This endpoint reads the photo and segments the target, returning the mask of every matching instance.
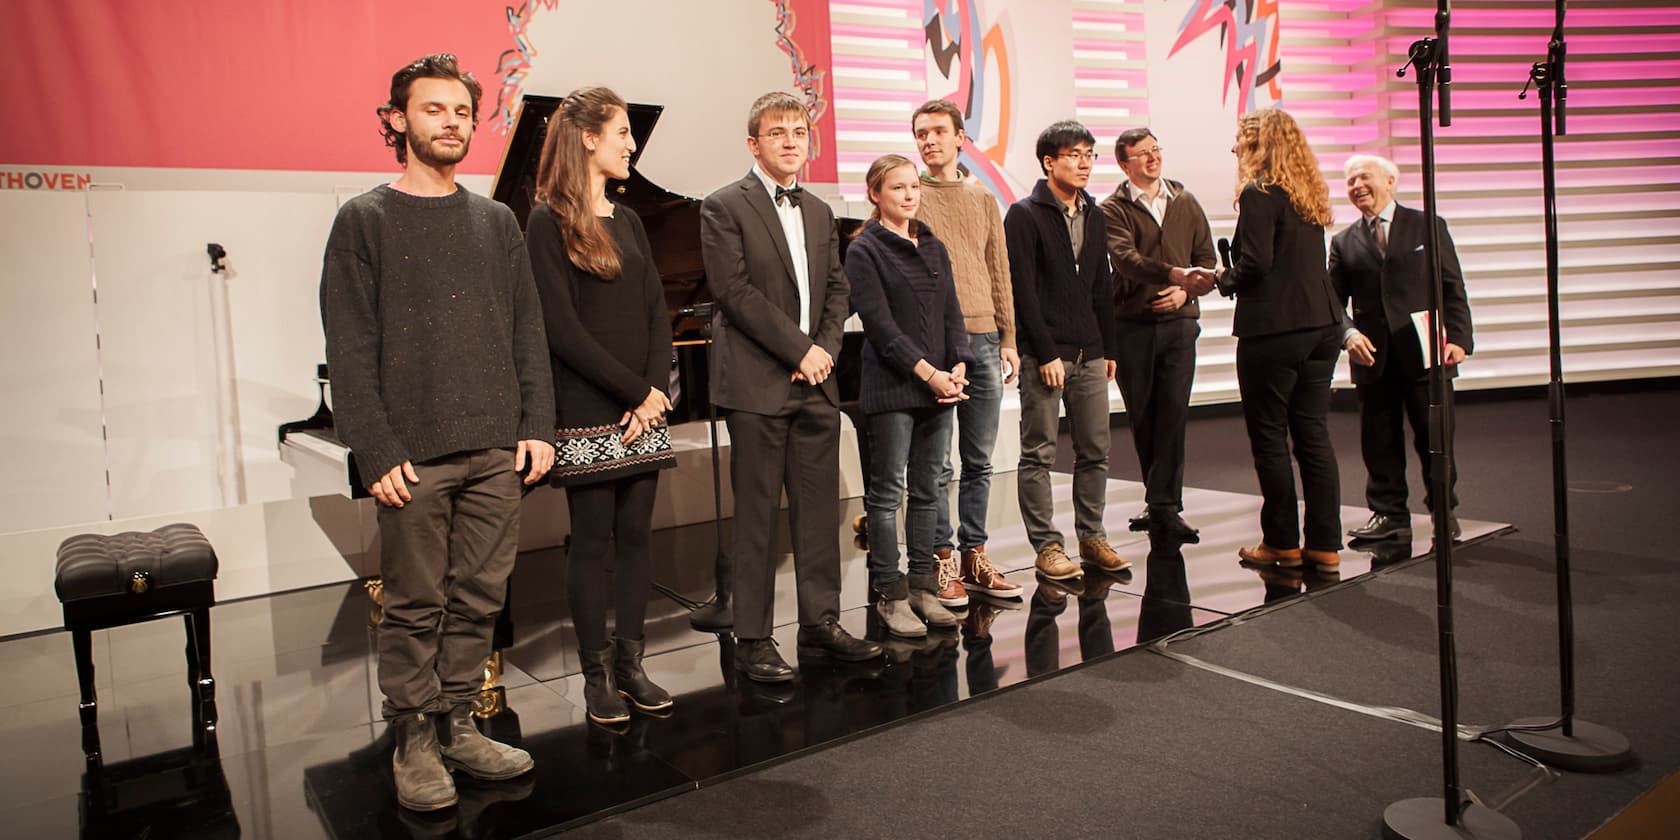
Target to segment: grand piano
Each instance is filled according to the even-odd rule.
[[[701,252],[699,199],[671,192],[647,179],[636,167],[665,108],[659,105],[630,104],[628,114],[636,147],[628,180],[609,182],[608,188],[615,200],[633,209],[642,218],[663,283],[673,330],[675,356],[670,391],[673,407],[668,419],[674,425],[708,418],[708,372],[709,321],[712,311]],[[333,433],[328,391],[330,377],[326,365],[319,365],[316,378],[322,389],[322,403],[313,417],[279,426],[281,459],[301,471],[308,469],[316,478],[299,484],[321,491],[366,498],[367,492],[346,450]],[[492,197],[510,207],[524,228],[535,202],[536,178],[548,123],[562,97],[525,94],[492,188]],[[857,400],[862,334],[848,332],[834,369],[844,408],[852,408]],[[862,220],[840,217],[842,253]]]

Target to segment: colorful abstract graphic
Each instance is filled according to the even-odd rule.
[[[1281,65],[1279,59],[1279,0],[1196,0],[1195,4],[1178,26],[1178,36],[1169,52],[1170,57],[1199,37],[1217,27],[1219,40],[1226,51],[1222,104],[1228,104],[1233,83],[1237,85],[1241,99],[1240,112],[1257,108],[1256,93],[1264,84],[1273,103],[1282,99],[1282,91],[1278,79]]]
[[[1010,70],[1008,45],[1000,22],[981,32],[978,0],[924,0],[924,27],[929,51],[940,78],[928,78],[929,92],[935,91],[941,79],[953,88],[937,96],[954,102],[963,113],[967,134],[958,164],[1006,203],[1017,199],[1001,170],[1009,148],[1013,78]],[[983,150],[972,139],[982,126],[996,130],[997,141]],[[997,115],[986,113],[987,82],[996,84]],[[995,62],[995,76],[988,78],[987,61]]]
[[[804,94],[811,125],[818,126],[829,105],[824,90],[826,71],[806,59],[805,52],[794,38],[797,22],[797,16],[789,0],[776,0],[777,22],[775,28],[778,49],[789,56],[792,67],[794,82]],[[809,154],[812,161],[822,156],[822,132],[813,132]]]
[[[496,71],[500,81],[495,105],[489,116],[488,127],[494,132],[505,135],[513,127],[514,117],[513,108],[537,52],[527,37],[527,28],[537,8],[552,11],[560,0],[526,0],[516,8],[511,5],[505,9],[509,31],[515,43],[515,47],[502,52],[498,59]]]

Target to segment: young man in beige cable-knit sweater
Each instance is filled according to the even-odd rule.
[[[985,552],[992,452],[996,440],[1004,385],[1014,382],[1020,364],[1015,341],[1013,302],[1003,224],[996,198],[984,187],[965,178],[957,166],[965,136],[961,111],[949,100],[936,99],[923,104],[911,117],[919,154],[928,171],[922,177],[921,206],[917,217],[946,245],[975,363],[968,371],[967,400],[958,404],[957,412],[961,473],[958,494],[958,528],[953,535],[948,494],[953,471],[948,454],[939,485],[946,497],[941,501],[934,542],[937,552],[941,603],[950,607],[968,604],[967,590],[1010,599],[1021,595],[1021,585],[1006,580],[992,565]],[[960,549],[960,570],[952,548]]]

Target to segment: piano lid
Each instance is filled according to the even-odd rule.
[[[549,121],[564,97],[524,94],[515,118],[515,125],[506,147],[492,187],[492,198],[509,206],[519,220],[522,229],[526,226],[529,212],[535,205],[536,181]],[[628,115],[636,148],[631,157],[632,174],[629,181],[639,180],[634,168],[646,148],[650,136],[664,110],[664,106],[629,103]],[[609,184],[609,191],[622,196],[628,192],[620,182],[612,180]]]

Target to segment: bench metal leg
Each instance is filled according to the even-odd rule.
[[[79,716],[82,727],[82,739],[85,758],[90,770],[98,769],[101,763],[101,749],[97,721],[94,662],[91,647],[91,631],[84,629],[72,629],[72,638],[80,692]]]
[[[213,740],[218,718],[215,703],[214,680],[211,669],[211,641],[209,611],[208,607],[201,607],[183,615],[187,639],[186,650],[189,684],[193,699],[194,715],[194,745],[200,747],[206,746],[206,740]]]

